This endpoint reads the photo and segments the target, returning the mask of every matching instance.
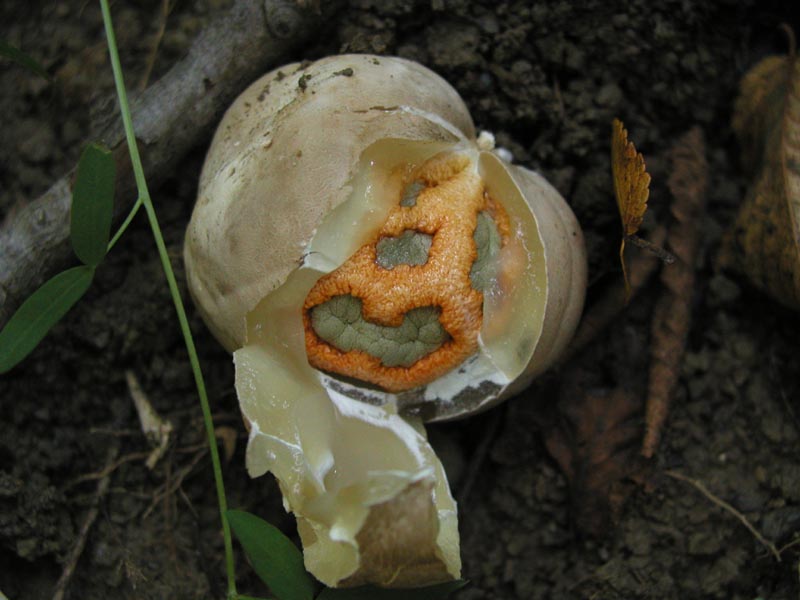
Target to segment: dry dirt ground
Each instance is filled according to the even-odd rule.
[[[522,598],[713,598],[782,600],[798,597],[800,510],[799,426],[800,319],[735,277],[716,270],[714,256],[746,188],[729,119],[737,82],[746,69],[768,53],[786,52],[778,24],[789,19],[791,2],[755,0],[582,1],[352,0],[296,58],[313,58],[344,51],[395,54],[420,61],[447,78],[463,96],[478,127],[494,132],[516,161],[542,171],[568,199],[584,228],[590,258],[590,303],[604,283],[620,275],[616,255],[620,235],[609,170],[609,123],[615,115],[624,120],[654,176],[646,231],[669,220],[666,152],[677,137],[696,124],[706,133],[710,180],[693,303],[693,321],[679,386],[649,488],[636,490],[604,537],[584,536],[572,516],[581,503],[546,450],[539,411],[551,409],[558,373],[502,407],[474,419],[432,428],[459,497],[465,578],[472,583],[457,596],[462,600]],[[212,478],[190,372],[149,231],[141,216],[103,265],[90,292],[23,365],[0,379],[0,590],[13,600],[49,599],[85,517],[102,471],[114,450],[118,459],[67,594],[72,598],[221,598],[225,594],[222,549]],[[3,60],[0,64],[0,214],[37,195],[74,163],[88,134],[92,109],[113,90],[98,7],[92,1],[30,1],[0,5],[0,37],[34,55],[55,77],[51,83]],[[236,447],[224,470],[231,504],[260,514],[291,533],[292,519],[283,513],[275,485],[267,478],[249,480],[243,466],[244,437],[233,392],[233,365],[192,311],[192,320],[218,426],[235,432]],[[581,359],[596,388],[622,387],[641,395],[650,313],[661,288],[652,283]],[[181,276],[180,252],[205,148],[199,145],[154,194],[174,264]],[[142,79],[160,22],[161,1],[113,4],[123,61],[131,88]],[[154,79],[180,58],[203,24],[227,7],[225,0],[175,2],[154,62]],[[175,425],[171,447],[152,472],[143,465],[147,449],[126,385],[126,371],[135,374],[156,409]],[[684,481],[659,475],[669,469],[696,479],[737,510],[782,552],[778,561],[729,511],[723,510]],[[266,594],[238,554],[242,591]]]

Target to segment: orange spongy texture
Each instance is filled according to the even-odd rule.
[[[318,369],[370,382],[392,392],[407,390],[429,383],[451,370],[477,351],[482,319],[483,294],[471,286],[470,269],[478,254],[473,237],[479,212],[487,210],[494,220],[504,244],[510,229],[507,214],[485,191],[481,176],[473,169],[468,155],[450,152],[438,154],[408,174],[405,183],[421,182],[426,186],[418,195],[414,206],[400,206],[402,194],[375,238],[363,246],[340,267],[319,280],[307,295],[303,309],[307,355],[310,364]],[[338,295],[351,295],[363,300],[362,313],[365,320],[384,326],[400,327],[407,312],[415,308],[433,306],[441,308],[440,323],[451,338],[441,346],[408,367],[387,367],[377,358],[359,350],[343,352],[320,338],[312,328],[310,310]],[[401,264],[386,270],[376,262],[376,244],[383,238],[400,236],[406,229],[434,236],[425,265]]]

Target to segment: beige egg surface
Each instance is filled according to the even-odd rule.
[[[461,574],[456,510],[442,466],[426,439],[422,422],[456,418],[479,412],[525,388],[533,378],[553,365],[570,341],[582,309],[586,283],[586,257],[580,228],[566,202],[540,175],[500,159],[490,135],[476,136],[471,117],[454,88],[427,68],[402,58],[344,55],[280,68],[255,81],[232,105],[219,126],[206,159],[184,250],[189,289],[209,329],[234,356],[237,392],[250,432],[246,463],[252,477],[271,471],[280,483],[286,508],[296,515],[308,570],[328,586],[371,584],[396,587],[418,586],[456,578]]]

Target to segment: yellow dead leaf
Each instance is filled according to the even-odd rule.
[[[742,145],[742,156],[745,166],[753,175],[750,187],[732,228],[726,235],[720,255],[721,265],[741,272],[755,285],[789,308],[800,309],[800,228],[798,222],[800,215],[800,64],[793,50],[786,56],[765,58],[743,77],[735,107],[732,125]]]
[[[641,224],[646,211],[649,194],[650,175],[646,172],[644,160],[641,154],[637,152],[633,143],[628,141],[627,134],[622,122],[615,118],[612,124],[611,159],[614,189],[623,228],[623,236],[620,249],[620,255],[627,296],[631,292],[624,257],[625,241],[637,232]]]
[[[650,175],[646,172],[643,156],[636,151],[635,145],[627,140],[627,132],[620,120],[614,118],[613,125],[611,151],[614,188],[623,227],[623,233],[626,237],[635,234],[639,228],[646,210],[649,191]]]

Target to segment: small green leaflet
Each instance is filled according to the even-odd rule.
[[[91,283],[94,273],[94,267],[86,266],[78,266],[60,273],[45,283],[27,299],[12,317],[0,333],[0,373],[5,373],[26,357],[49,331],[85,293]]]
[[[55,276],[44,284],[24,302],[0,333],[0,373],[5,373],[26,357],[49,331],[84,294],[92,281],[96,267],[106,255],[111,226],[115,177],[115,164],[111,152],[96,145],[89,145],[84,151],[78,166],[72,199],[70,236],[74,252],[85,265],[67,270]],[[0,41],[0,51],[5,48]]]
[[[8,58],[38,75],[47,79],[52,79],[47,72],[38,62],[29,55],[17,48],[7,43],[3,40],[0,40],[0,56],[4,56]]]
[[[78,164],[72,199],[70,233],[72,246],[77,256],[86,265],[97,266],[105,256],[109,240],[112,218],[115,181],[115,163],[110,151],[95,144],[90,144],[85,149]]]
[[[421,588],[397,589],[386,589],[369,586],[345,589],[326,589],[318,596],[317,600],[442,600],[446,598],[452,593],[465,586],[468,582],[464,580],[453,581]]]
[[[269,587],[271,592],[280,600],[312,600],[315,586],[314,581],[305,570],[301,551],[279,530],[265,521],[254,515],[243,511],[229,510],[226,514],[229,524],[245,551],[257,575]]]

